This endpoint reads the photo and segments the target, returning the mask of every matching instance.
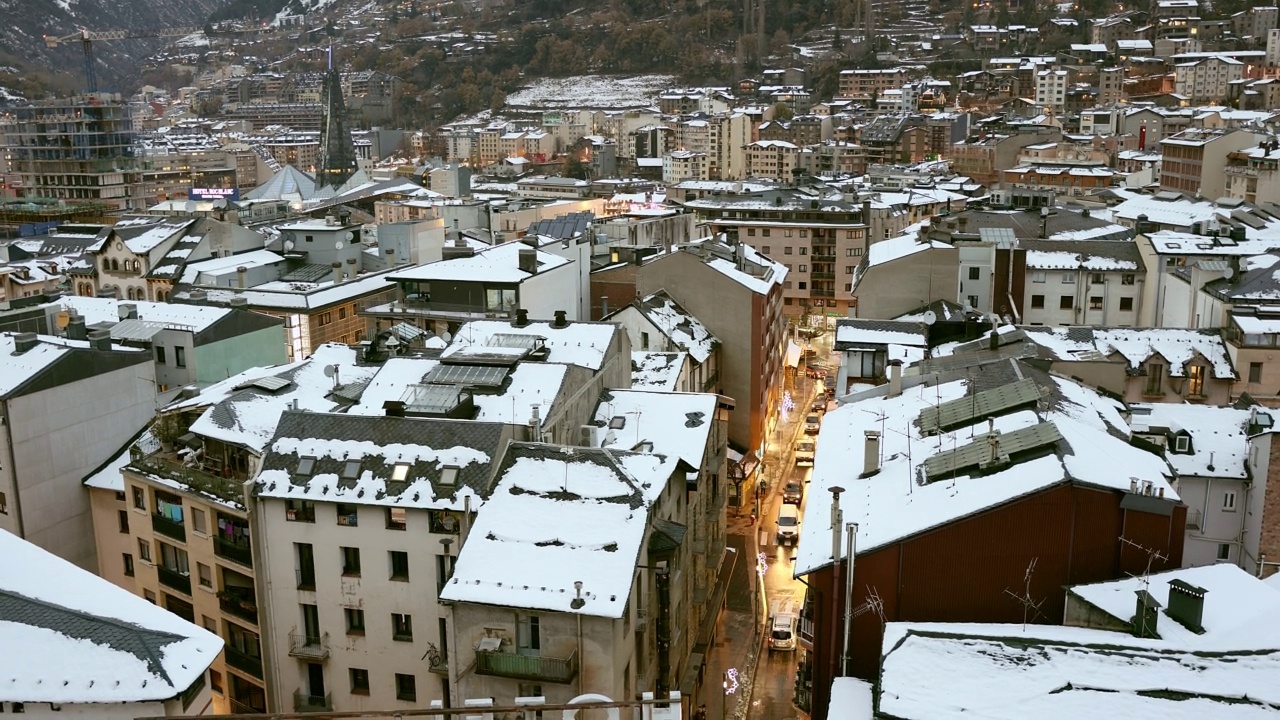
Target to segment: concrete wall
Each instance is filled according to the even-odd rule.
[[[98,566],[96,572],[101,577],[118,586],[135,593],[137,546],[132,532],[120,532],[120,512],[125,511],[131,531],[134,524],[144,522],[146,518],[137,517],[130,513],[127,500],[117,498],[116,491],[93,488],[86,488],[89,499]],[[124,553],[134,558],[135,566],[135,576],[125,575]]]
[[[545,245],[540,248],[541,251],[572,261],[575,275],[572,285],[573,292],[577,299],[576,308],[562,308],[568,311],[576,311],[576,316],[570,319],[586,320],[590,318],[590,286],[592,245],[589,237],[578,240],[569,240]]]
[[[5,432],[0,435],[0,459],[4,459],[0,485],[12,485],[15,469],[22,517],[23,538],[91,572],[98,569],[89,500],[82,486],[84,478],[117,454],[121,447],[152,419],[155,397],[154,364],[146,362],[8,400],[4,409]],[[13,493],[8,493],[11,515],[19,504]]]
[[[1178,494],[1188,507],[1188,525],[1184,548],[1183,567],[1193,567],[1212,564],[1222,561],[1240,565],[1242,555],[1240,541],[1244,534],[1247,486],[1240,480],[1182,476],[1177,481]],[[1224,497],[1225,493],[1234,493],[1234,510],[1224,510]],[[1219,545],[1229,545],[1229,554],[1226,560],[1219,560]],[[1191,527],[1198,510],[1202,518],[1198,527]],[[1247,571],[1254,572],[1257,567],[1244,567]]]
[[[959,295],[959,250],[936,248],[868,268],[854,291],[858,302],[854,317],[873,319],[890,319],[914,310],[936,299],[956,300]]]
[[[1145,279],[1141,273],[1101,272],[1103,283],[1092,283],[1093,271],[1034,270],[1028,267],[1023,310],[1023,324],[1052,326],[1083,325],[1101,327],[1136,327],[1140,316]],[[1073,296],[1072,309],[1060,308],[1060,298],[1065,295]],[[1034,308],[1032,301],[1037,294],[1044,297],[1043,308]],[[1063,273],[1074,273],[1074,283],[1062,284]],[[1092,299],[1096,297],[1102,298],[1101,309],[1093,308]],[[1131,304],[1129,310],[1121,310],[1121,301],[1127,297]],[[1128,285],[1123,282],[1126,275],[1133,275],[1133,283]],[[1042,282],[1035,279],[1042,276]]]
[[[528,311],[529,319],[550,320],[554,319],[556,311],[565,310],[567,319],[574,321],[583,319],[579,314],[583,302],[580,298],[578,267],[574,262],[531,276],[519,285],[519,307]]]
[[[253,367],[265,367],[287,362],[285,348],[280,342],[282,327],[267,327],[252,332],[196,347],[194,351],[194,377],[196,383],[213,383]],[[187,349],[188,367],[192,366],[192,351]],[[173,362],[173,357],[168,357],[168,362]]]

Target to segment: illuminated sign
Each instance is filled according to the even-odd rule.
[[[239,201],[239,188],[209,187],[211,188],[192,188],[189,193],[189,198],[195,200],[208,200],[225,199],[229,201]]]

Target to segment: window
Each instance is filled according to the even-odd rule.
[[[1062,273],[1062,284],[1071,284],[1075,283],[1075,273]]]
[[[1164,367],[1159,364],[1149,364],[1147,367],[1147,380],[1145,394],[1150,395],[1159,395],[1164,393],[1162,387]]]
[[[1121,285],[1135,285],[1135,274],[1123,274],[1121,278]]]
[[[198,582],[201,587],[212,588],[212,575],[211,568],[207,565],[197,562],[197,570]]]
[[[338,320],[342,320],[346,318],[346,307],[338,307]]]
[[[1204,396],[1206,368],[1202,365],[1191,365],[1187,368],[1188,376],[1188,394],[1191,396]]]
[[[1090,284],[1104,284],[1104,277],[1102,273],[1090,273]]]
[[[800,264],[799,267],[799,272],[808,272],[808,265],[806,264]]]
[[[211,690],[219,694],[223,693],[222,675],[218,672],[211,669],[209,677]]]
[[[393,640],[398,641],[412,641],[413,637],[411,615],[407,614],[392,613],[391,617],[393,625]]]
[[[122,534],[127,534],[130,532],[129,523],[129,513],[125,510],[118,510],[118,516],[119,532]]]
[[[747,236],[752,237],[756,236],[756,232],[755,228],[748,228],[747,231]]]
[[[1190,451],[1190,441],[1188,436],[1184,435],[1180,435],[1175,440],[1175,452],[1182,453],[1186,453]]]
[[[297,579],[298,589],[307,590],[315,590],[314,554],[313,547],[310,543],[294,543],[295,553],[295,568]]]
[[[799,237],[803,238],[807,238],[808,236],[808,230],[806,229],[800,229],[799,232]]]
[[[1129,297],[1125,298],[1120,298],[1119,303],[1119,311],[1133,311],[1133,298]]]
[[[1218,545],[1217,556],[1217,561],[1230,561],[1230,549],[1231,547],[1229,543],[1221,543]]]
[[[180,368],[186,368],[185,355],[185,348],[181,347],[174,347],[175,365]]]
[[[771,246],[762,246],[760,251],[761,253],[766,255],[770,254],[771,250]]]
[[[1228,491],[1223,494],[1222,510],[1226,512],[1236,512],[1236,493],[1233,491]]]
[[[156,604],[157,600],[156,594],[153,591],[144,589],[144,599],[152,604]]]
[[[855,237],[855,231],[851,230],[847,231],[846,232],[846,238],[849,239],[854,239]]]
[[[416,701],[416,684],[415,675],[396,673],[395,678],[397,699],[405,701]]]
[[[437,573],[437,598],[451,577],[455,564],[453,555],[436,555]]]
[[[286,501],[286,521],[315,523],[315,507],[313,502],[302,500],[295,500],[291,499]]]
[[[1254,384],[1261,382],[1262,372],[1262,363],[1256,362],[1249,363],[1248,374],[1248,382]]]
[[[352,635],[363,635],[365,631],[364,610],[357,608],[344,608],[344,612],[347,634]]]
[[[799,247],[798,252],[799,250],[799,255],[803,256],[807,256],[808,252],[808,248],[801,246],[803,247]]]
[[[1042,271],[1032,272],[1032,281],[1035,283],[1044,283],[1046,280],[1046,274]]]
[[[1060,303],[1059,305],[1060,309],[1069,310],[1073,308],[1073,296],[1065,295],[1060,297]]]
[[[357,506],[350,504],[336,503],[336,514],[337,524],[341,526],[356,527],[358,524],[358,515]]]
[[[855,272],[856,266],[846,266],[845,269],[845,274],[849,274],[851,275]]]
[[[797,281],[797,285],[799,290],[806,290],[807,288],[807,281]]]
[[[213,618],[206,615],[202,615],[202,624],[205,629],[213,633],[217,634],[217,621]]]
[[[24,703],[18,702],[11,703],[12,713],[25,713],[25,708]]]
[[[161,346],[156,346],[155,349],[156,361],[160,364],[166,364],[165,348]]]
[[[139,558],[144,562],[152,562],[151,545],[149,540],[139,538],[138,542]]]
[[[204,535],[208,535],[206,514],[202,509],[191,508],[192,525],[195,532]]]
[[[762,237],[770,237],[771,233],[771,229],[767,228],[763,228],[761,233]]]
[[[358,548],[346,547],[340,547],[342,559],[342,574],[345,576],[360,577],[360,556]]]
[[[793,253],[793,249],[791,246],[787,246],[785,247],[784,248],[784,255],[792,255]]]
[[[1101,310],[1103,307],[1103,298],[1099,296],[1091,296],[1089,302],[1089,310]]]
[[[846,251],[846,257],[854,257],[855,255],[855,249],[853,248],[848,248]]]
[[[137,487],[133,487],[132,490],[133,504],[134,508],[144,511],[147,509],[145,491],[141,488]]]
[[[454,465],[446,465],[441,468],[439,482],[440,485],[446,487],[452,487],[456,486],[458,472],[460,468]]]
[[[135,573],[133,556],[128,553],[123,553],[122,556],[124,576],[133,577]]]
[[[792,230],[790,229],[785,229],[784,232],[784,237],[792,237]]]
[[[390,569],[390,580],[409,581],[409,568],[407,552],[403,551],[389,551]]]
[[[1033,295],[1031,298],[1031,307],[1034,309],[1043,309],[1045,305],[1045,295]]]
[[[981,272],[980,268],[976,267],[969,267],[968,270],[968,280],[979,280]]]
[[[322,327],[327,325],[332,322],[332,314],[329,310],[325,312],[321,313],[318,319],[318,325]]]
[[[650,344],[649,333],[641,331],[640,336],[640,345],[642,350],[649,350]]]
[[[369,695],[369,678],[367,669],[350,668],[349,671],[351,689],[350,693],[354,695]]]
[[[966,300],[967,304],[972,308],[978,308],[979,299],[977,295],[967,295]]]
[[[387,529],[398,530],[406,530],[407,525],[406,518],[406,512],[404,508],[387,508],[386,525]]]

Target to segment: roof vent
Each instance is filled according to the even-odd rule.
[[[1202,623],[1204,601],[1207,590],[1190,584],[1178,579],[1169,581],[1170,586],[1168,599],[1169,605],[1166,612],[1170,617],[1191,631],[1201,635],[1205,632]]]
[[[14,354],[22,354],[34,348],[39,343],[38,335],[33,332],[24,332],[13,336],[14,342]]]
[[[567,312],[563,310],[556,310],[554,313],[554,320],[550,327],[557,328],[562,328],[567,327],[569,323],[566,318]]]
[[[1158,638],[1157,628],[1160,604],[1147,590],[1137,590],[1136,608],[1134,617],[1131,619],[1132,631],[1135,636],[1142,638]]]
[[[529,325],[528,310],[524,308],[517,308],[516,313],[516,317],[512,324],[515,327],[525,327]]]
[[[202,290],[193,290],[188,293],[188,299],[193,302],[202,302],[207,300],[207,293]]]
[[[583,581],[575,581],[574,585],[576,596],[570,603],[571,608],[575,610],[581,609],[585,605],[585,601],[582,597],[582,593]]]
[[[229,299],[228,304],[231,307],[238,307],[240,308],[247,307],[249,303],[248,298],[241,296],[235,296]]]
[[[87,338],[90,344],[94,349],[101,350],[111,350],[112,340],[109,332],[100,330],[88,333]]]

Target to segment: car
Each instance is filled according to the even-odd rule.
[[[803,483],[798,480],[790,480],[785,485],[783,491],[783,502],[786,504],[799,505],[803,497]]]
[[[806,365],[806,374],[808,377],[816,379],[825,378],[828,374],[826,369],[815,365]]]
[[[796,647],[795,633],[796,627],[796,615],[789,613],[776,613],[771,619],[768,646],[770,651],[794,651]]]
[[[795,447],[795,465],[798,467],[811,467],[814,463],[816,444],[814,439],[810,437],[805,437],[797,441]]]
[[[817,413],[809,413],[805,419],[804,432],[808,435],[817,435],[820,429],[820,415]]]
[[[825,394],[818,396],[814,399],[810,409],[810,413],[825,413],[828,408],[828,400]]]
[[[800,518],[798,506],[786,503],[782,503],[779,508],[777,518],[777,541],[779,545],[793,545],[798,543],[800,524]]]

